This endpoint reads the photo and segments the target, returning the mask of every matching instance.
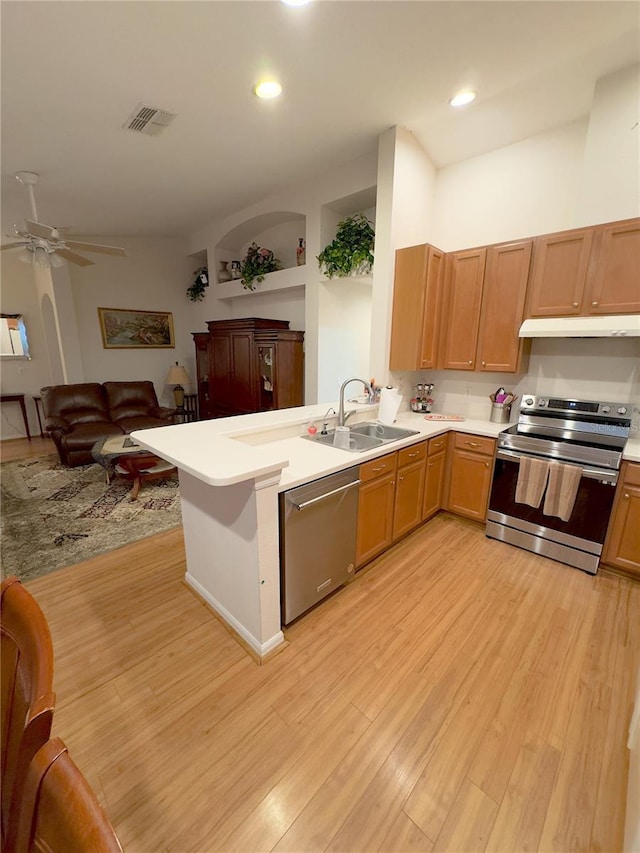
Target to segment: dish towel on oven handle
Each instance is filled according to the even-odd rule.
[[[543,513],[547,515],[559,516],[563,521],[567,522],[571,516],[574,506],[582,474],[581,466],[553,462],[549,464],[549,474],[548,485],[544,500]]]
[[[515,494],[515,502],[524,503],[537,509],[540,505],[547,482],[549,471],[549,462],[531,457],[521,456]]]

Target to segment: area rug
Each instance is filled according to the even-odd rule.
[[[56,455],[4,463],[0,467],[1,504],[0,509],[0,530],[2,538],[2,576],[16,575],[22,580],[28,580],[181,524],[181,514],[177,473],[165,478],[143,483],[137,501],[128,501],[132,482],[116,477],[107,486],[104,469],[96,464],[67,468],[60,464]]]

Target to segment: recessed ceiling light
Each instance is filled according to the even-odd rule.
[[[282,87],[276,80],[264,80],[254,86],[253,93],[258,97],[262,99],[272,99],[278,97],[282,91]]]
[[[472,91],[464,91],[466,92],[461,92],[456,95],[449,101],[450,105],[454,107],[458,107],[466,105],[472,102],[476,98],[476,93]]]
[[[310,0],[281,0],[282,3],[289,6],[301,6],[306,5],[312,1]]]

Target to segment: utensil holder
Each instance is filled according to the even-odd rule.
[[[494,423],[508,423],[510,419],[510,412],[511,406],[500,403],[492,403],[490,417],[490,421]]]

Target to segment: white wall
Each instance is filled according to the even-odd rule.
[[[192,279],[193,261],[187,256],[187,241],[179,238],[137,238],[113,236],[99,241],[125,247],[128,256],[124,258],[107,255],[97,255],[95,265],[90,267],[71,267],[70,273],[80,340],[80,348],[85,381],[94,382],[150,379],[153,383],[160,400],[172,405],[171,389],[163,384],[169,368],[176,361],[184,365],[195,384],[195,361],[192,331],[207,330],[196,320],[194,306],[184,294]],[[104,349],[99,322],[98,307],[166,311],[173,313],[175,348],[163,349]]]
[[[439,170],[435,182],[433,225],[431,242],[446,251],[511,240],[574,227],[577,199],[579,194],[587,126],[586,119]]]
[[[0,256],[1,287],[0,294],[0,313],[21,313],[24,317],[31,355],[30,359],[0,358],[0,380],[1,390],[3,394],[24,393],[31,434],[38,434],[37,418],[32,397],[39,394],[40,388],[52,382],[47,355],[44,331],[41,319],[32,266],[19,262],[17,252],[9,251]],[[0,423],[0,439],[24,437],[25,432],[18,403],[2,404]]]
[[[579,226],[640,216],[640,64],[632,67],[607,76],[597,82],[590,117],[583,164],[582,185],[575,224]]]
[[[289,320],[290,328],[305,331],[305,397],[307,404],[317,400],[319,386],[334,382],[334,366],[326,356],[325,345],[333,343],[319,330],[332,310],[330,296],[328,304],[322,304],[328,293],[323,287],[316,257],[322,249],[322,212],[324,207],[376,186],[377,156],[372,153],[318,175],[309,175],[307,180],[284,188],[278,193],[222,219],[211,222],[190,237],[190,252],[206,250],[211,267],[219,251],[217,247],[226,245],[227,236],[250,221],[277,211],[290,211],[304,217],[307,264],[300,276],[299,285],[286,292],[279,291],[261,292],[259,284],[256,293],[245,293],[235,298],[217,298],[215,276],[203,303],[197,307],[201,328],[205,330],[207,320],[247,317],[261,317]],[[281,240],[286,233],[291,263],[300,229],[299,224],[274,227],[270,233],[261,231],[265,239]],[[356,357],[343,360],[343,370],[349,375],[360,369],[361,355],[359,349]],[[359,338],[361,325],[360,315],[354,321],[354,335]],[[344,330],[345,320],[343,316],[341,325]],[[338,396],[335,388],[333,398]]]

